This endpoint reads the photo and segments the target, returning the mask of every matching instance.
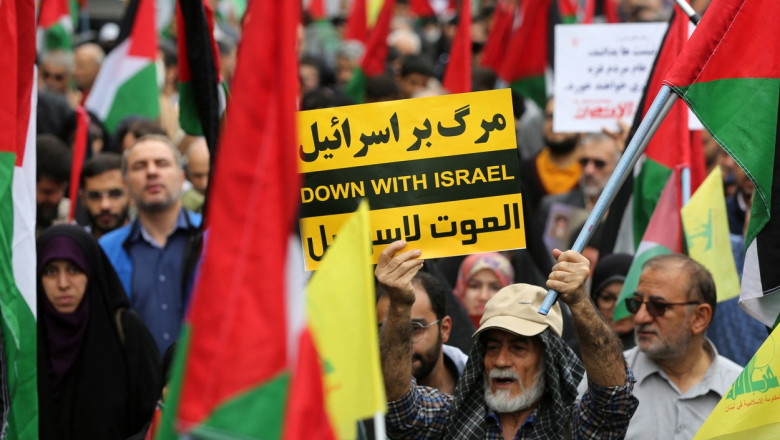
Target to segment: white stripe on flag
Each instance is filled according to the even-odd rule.
[[[127,55],[131,41],[129,37],[113,50],[106,58],[99,72],[92,89],[85,104],[86,108],[95,113],[101,120],[105,120],[111,109],[114,102],[117,91],[127,80],[135,75],[149,64],[150,59]]]

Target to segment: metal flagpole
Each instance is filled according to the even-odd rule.
[[[694,25],[698,25],[701,18],[699,14],[684,0],[675,0],[676,4],[684,11]]]
[[[677,95],[671,91],[670,87],[663,85],[659,91],[647,113],[643,119],[607,183],[572,247],[576,252],[581,252],[589,240],[604,213],[614,198],[618,190],[634,167],[639,158],[657,129],[676,101]],[[538,312],[539,314],[546,315],[557,299],[558,293],[550,288]]]

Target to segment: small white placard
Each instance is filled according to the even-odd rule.
[[[557,132],[600,132],[602,128],[618,130],[617,120],[621,119],[628,124],[632,122],[668,23],[555,25],[555,111],[552,129]]]

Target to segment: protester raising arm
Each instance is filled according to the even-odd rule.
[[[624,385],[626,381],[626,368],[622,353],[622,347],[616,335],[600,316],[589,298],[585,283],[589,273],[589,261],[579,253],[572,251],[562,252],[555,248],[552,256],[558,260],[548,278],[547,287],[560,292],[561,298],[571,309],[576,333],[581,347],[583,361],[589,380],[598,385],[607,387]]]
[[[386,319],[380,334],[380,351],[386,394],[388,401],[394,401],[400,399],[411,387],[412,368],[411,361],[411,309],[415,299],[415,294],[412,282],[413,278],[423,265],[423,260],[417,258],[421,255],[421,250],[411,250],[399,253],[406,246],[406,242],[402,240],[391,243],[380,255],[375,272],[376,278],[386,289],[390,302]]]

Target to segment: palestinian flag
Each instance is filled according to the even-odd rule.
[[[614,312],[613,320],[617,321],[630,315],[625,305],[625,299],[633,295],[637,287],[644,263],[652,257],[663,254],[678,253],[682,252],[682,229],[680,213],[679,183],[679,173],[674,172],[670,175],[667,180],[650,222],[633,259]]]
[[[746,239],[746,254],[739,302],[747,312],[768,326],[774,326],[780,314],[780,295],[774,293],[780,290],[780,226],[780,155],[778,151],[778,108],[780,104],[780,28],[776,24],[780,18],[780,3],[772,0],[714,0],[691,39],[666,77],[665,83],[682,97],[713,137],[735,160],[755,185],[754,193]]]
[[[469,0],[461,0],[458,23],[454,39],[450,49],[449,57],[443,79],[443,87],[450,93],[466,93],[472,91],[472,71],[471,8]]]
[[[344,33],[344,40],[355,40],[365,43],[368,37],[367,20],[367,13],[366,0],[354,0],[346,23],[346,27]]]
[[[638,246],[653,213],[663,188],[663,184],[677,166],[688,166],[691,172],[691,193],[695,191],[707,175],[700,141],[696,142],[697,134],[688,129],[688,112],[682,102],[676,102],[649,142],[634,174],[630,174],[618,192],[610,208],[610,214],[605,221],[604,234],[599,245],[599,254],[604,255],[614,252],[631,252]],[[688,18],[675,8],[646,86],[631,131],[635,132],[661,88],[664,76],[669,70],[687,41],[688,35]]]
[[[572,24],[577,23],[578,17],[579,4],[577,0],[557,0],[557,6],[559,17],[559,22],[565,24]]]
[[[324,409],[321,370],[310,334],[289,316],[303,316],[302,284],[295,289],[286,271],[302,268],[300,260],[291,267],[289,249],[296,249],[301,260],[300,245],[290,246],[289,236],[296,220],[299,182],[295,136],[295,110],[297,89],[296,58],[296,28],[300,11],[298,2],[253,1],[249,3],[239,47],[235,86],[241,92],[232,97],[213,181],[212,209],[207,214],[210,226],[196,286],[176,353],[170,393],[158,438],[175,438],[176,433],[201,438],[277,438],[326,439],[333,437]]]
[[[501,1],[496,6],[491,27],[484,45],[480,62],[481,66],[492,69],[494,71],[498,71],[504,58],[509,39],[512,33],[512,28],[515,16],[514,2]]]
[[[178,57],[179,123],[184,132],[194,136],[205,136],[212,158],[215,154],[219,133],[221,115],[225,107],[225,94],[220,82],[219,52],[213,36],[213,13],[208,1],[179,0],[176,12],[178,39]],[[198,66],[194,70],[189,66]]]
[[[350,81],[345,87],[345,93],[357,103],[363,103],[365,99],[366,80],[370,77],[385,74],[388,51],[387,38],[390,31],[390,26],[394,12],[395,6],[395,0],[385,0],[375,25],[370,33],[367,45],[360,66],[356,68]]]
[[[635,240],[642,236],[662,190],[663,184],[676,166],[680,165],[689,167],[691,171],[691,193],[695,191],[707,175],[700,144],[692,144],[691,133],[688,127],[688,111],[683,102],[676,102],[648,144],[644,152],[644,160],[634,182],[633,203],[634,236]],[[635,123],[637,127],[651,106],[653,99],[661,89],[663,79],[687,41],[689,20],[686,15],[675,10],[652,71],[640,106],[643,112],[637,112]]]
[[[72,41],[75,25],[77,23],[79,6],[75,0],[42,0],[40,4],[40,12],[38,16],[39,40],[39,48],[43,50],[53,50],[58,49],[70,51],[73,47]]]
[[[511,85],[512,89],[524,96],[533,100],[543,110],[547,97],[545,81],[545,74],[548,63],[548,52],[550,24],[550,7],[553,0],[522,1],[521,8],[522,23],[511,37],[502,65],[497,73],[500,78]]]
[[[155,0],[131,0],[121,24],[116,46],[105,59],[86,102],[85,106],[102,120],[109,132],[113,133],[119,122],[128,116],[140,116],[155,120],[159,114],[159,93],[155,62],[157,58],[157,33],[155,27]]]
[[[0,358],[0,390],[5,411],[0,416],[7,419],[6,438],[15,439],[34,440],[38,438],[38,420],[36,343],[36,258],[35,225],[36,208],[35,199],[35,126],[37,94],[35,64],[35,0],[5,0],[0,3],[0,67],[0,97],[0,132],[4,134],[0,139],[0,305],[3,354]]]

